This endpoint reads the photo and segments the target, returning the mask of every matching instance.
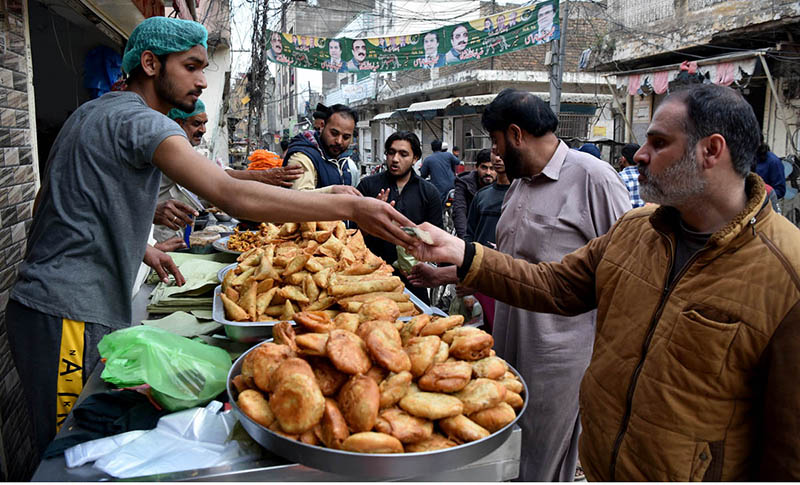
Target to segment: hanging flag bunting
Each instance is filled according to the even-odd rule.
[[[271,61],[299,68],[336,72],[381,72],[432,68],[458,64],[511,52],[548,42],[559,38],[559,0],[543,0],[534,4],[417,34],[389,36],[359,39],[317,37],[270,31],[270,47],[266,56]]]

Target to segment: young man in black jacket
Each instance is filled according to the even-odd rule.
[[[491,150],[487,148],[479,151],[476,157],[476,169],[468,172],[464,172],[458,175],[455,179],[455,191],[453,205],[453,217],[456,234],[460,239],[465,239],[467,234],[467,219],[469,210],[473,199],[476,193],[483,188],[495,182],[496,174],[492,165]]]
[[[438,227],[443,225],[441,200],[437,188],[431,183],[417,176],[412,167],[420,158],[422,151],[418,137],[413,133],[401,130],[389,136],[385,142],[386,170],[363,179],[356,188],[366,197],[375,197],[392,204],[398,212],[404,215],[415,224],[428,222]],[[391,264],[398,258],[395,244],[365,234],[365,241],[369,249],[375,254]],[[414,287],[408,284],[405,273],[400,275],[408,289],[425,302],[429,301],[427,290],[421,287]]]

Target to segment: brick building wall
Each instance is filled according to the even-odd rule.
[[[32,220],[32,207],[35,196],[37,172],[33,162],[28,95],[28,74],[23,7],[19,0],[13,0],[0,7],[0,70],[0,477],[6,480],[21,481],[29,480],[37,464],[33,447],[30,419],[22,394],[18,375],[11,359],[5,324],[5,311],[9,296],[10,288],[16,279],[17,269],[24,256],[27,232]]]

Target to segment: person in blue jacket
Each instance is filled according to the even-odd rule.
[[[769,185],[773,188],[778,199],[782,199],[786,191],[785,177],[783,165],[780,159],[774,153],[770,151],[770,147],[763,140],[762,135],[762,143],[757,152],[757,161],[755,169],[756,173]]]

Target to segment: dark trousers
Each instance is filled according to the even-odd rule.
[[[11,299],[6,310],[6,324],[11,353],[19,376],[32,421],[35,443],[40,456],[53,438],[75,403],[86,381],[99,360],[97,345],[102,337],[113,329],[98,324],[78,322],[42,313]]]

